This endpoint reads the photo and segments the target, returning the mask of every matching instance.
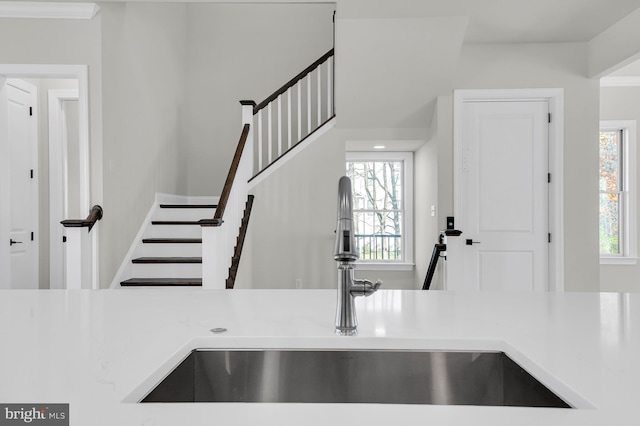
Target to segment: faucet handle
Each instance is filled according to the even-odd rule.
[[[376,291],[382,286],[383,282],[382,280],[378,279],[377,279],[375,284],[373,288],[374,292]]]
[[[354,284],[351,291],[354,296],[369,296],[377,291],[383,283],[379,278],[374,285],[370,280],[362,279],[354,279]]]

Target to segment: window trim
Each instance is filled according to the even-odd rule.
[[[363,151],[347,151],[345,157],[345,167],[347,162],[354,161],[382,161],[386,160],[395,161],[403,161],[403,249],[404,257],[403,261],[356,260],[357,270],[412,271],[414,266],[414,244],[413,221],[413,199],[414,195],[413,188],[413,152],[407,151],[385,151],[381,152]]]
[[[637,253],[637,179],[636,175],[637,157],[637,125],[636,120],[601,120],[600,125],[600,131],[622,131],[622,187],[623,202],[621,219],[622,231],[622,253],[618,255],[600,254],[600,264],[611,265],[636,265],[638,260]]]

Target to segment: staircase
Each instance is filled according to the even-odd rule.
[[[333,94],[333,48],[324,55],[259,104],[252,101],[242,101],[242,132],[220,197],[215,197],[216,203],[183,202],[179,203],[161,202],[157,199],[110,287],[175,287],[233,288],[237,274],[240,258],[253,201],[250,189],[335,125]]]
[[[202,247],[201,228],[198,221],[203,218],[212,216],[217,206],[213,204],[159,204],[152,217],[146,239],[142,238],[138,257],[133,257],[131,261],[130,274],[133,277],[120,282],[121,287],[175,286],[179,287],[194,286],[202,286]]]
[[[150,236],[141,238],[129,265],[128,274],[134,277],[120,281],[120,287],[202,287],[202,242],[200,221],[202,217],[211,217],[217,206],[216,204],[159,204],[153,213],[145,233]],[[233,289],[237,274],[254,198],[251,194],[246,203],[243,217],[239,228],[231,264],[226,282],[226,289]]]

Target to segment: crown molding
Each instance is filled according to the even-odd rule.
[[[11,1],[0,1],[0,18],[35,18],[58,19],[90,19],[94,18],[100,9],[96,3],[80,3],[58,2],[33,2]]]
[[[601,87],[619,87],[640,86],[640,77],[634,76],[614,76],[612,77],[604,77],[600,79],[600,83]]]

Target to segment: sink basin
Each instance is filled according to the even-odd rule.
[[[193,351],[139,402],[236,402],[305,403],[376,403],[548,407],[573,408],[502,352],[359,350],[198,350]]]

